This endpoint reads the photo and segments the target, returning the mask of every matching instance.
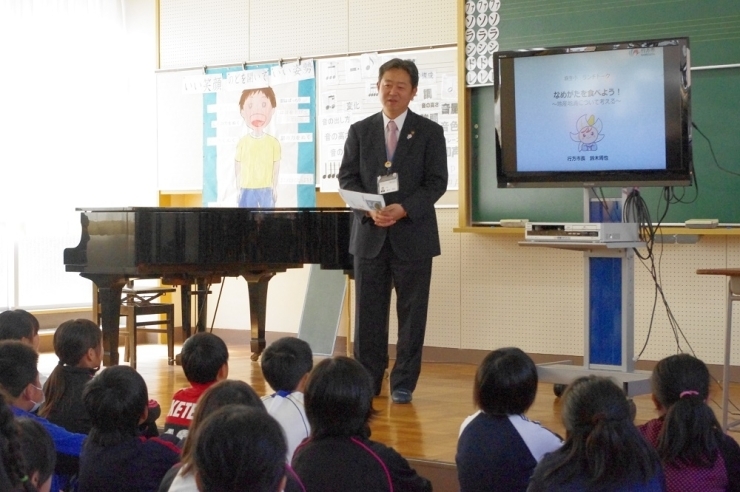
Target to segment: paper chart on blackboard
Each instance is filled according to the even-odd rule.
[[[458,190],[459,153],[458,148],[458,118],[457,47],[389,53],[368,53],[357,56],[330,58],[317,61],[317,144],[318,148],[317,181],[322,192],[336,192],[339,187],[337,177],[342,158],[344,144],[350,125],[380,111],[377,88],[378,68],[386,61],[395,57],[414,60],[419,71],[419,84],[417,94],[409,106],[411,110],[436,122],[443,126],[446,141],[449,177],[448,190]]]

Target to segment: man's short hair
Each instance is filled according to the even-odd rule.
[[[30,384],[34,384],[38,375],[37,362],[38,364],[38,354],[31,346],[16,340],[0,341],[0,386],[14,398],[18,398],[24,390]]]
[[[302,378],[313,369],[313,356],[311,347],[307,342],[295,337],[284,337],[274,342],[265,349],[262,355],[261,365],[264,378],[274,391],[294,391]]]
[[[229,355],[227,346],[221,338],[211,333],[201,332],[193,335],[184,342],[181,353],[181,361],[184,373],[190,383],[206,384],[215,381],[222,366],[228,362]]]
[[[143,415],[148,403],[148,391],[143,377],[132,368],[128,366],[112,366],[105,369],[84,386],[82,398],[86,409],[89,413],[92,427],[88,439],[98,445],[105,447],[118,444],[138,435],[138,428],[140,419]]]
[[[20,340],[24,338],[31,340],[38,331],[38,329],[34,330],[34,317],[26,311],[18,309],[5,311],[0,313],[0,340]]]
[[[412,60],[405,60],[398,58],[394,58],[389,60],[380,66],[379,69],[378,84],[381,81],[384,75],[388,70],[399,69],[406,71],[409,75],[412,88],[416,88],[418,86],[419,78],[418,69]]]

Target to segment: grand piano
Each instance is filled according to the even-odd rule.
[[[103,337],[105,366],[118,364],[119,317],[122,289],[129,280],[135,278],[160,278],[164,284],[180,285],[183,311],[183,329],[188,336],[191,328],[191,285],[198,285],[198,330],[205,330],[205,306],[207,285],[219,282],[225,276],[243,276],[248,282],[251,329],[252,357],[255,361],[265,346],[266,305],[268,282],[277,273],[306,264],[320,264],[322,268],[352,271],[352,257],[348,251],[352,212],[346,208],[286,208],[264,209],[230,208],[179,208],[132,207],[76,209],[81,213],[82,235],[78,246],[64,249],[64,262],[67,272],[78,272],[97,286]]]

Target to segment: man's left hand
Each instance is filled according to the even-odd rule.
[[[398,221],[407,216],[405,209],[399,204],[391,204],[378,211],[371,213],[371,214],[376,226],[383,227],[389,227],[393,225]]]

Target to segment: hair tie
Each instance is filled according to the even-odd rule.
[[[20,478],[20,482],[23,483],[27,482],[29,479],[28,475],[24,475],[24,476]]]
[[[698,396],[699,394],[699,392],[692,390],[687,390],[680,393],[679,398],[683,398],[685,396],[693,396],[691,395]]]

